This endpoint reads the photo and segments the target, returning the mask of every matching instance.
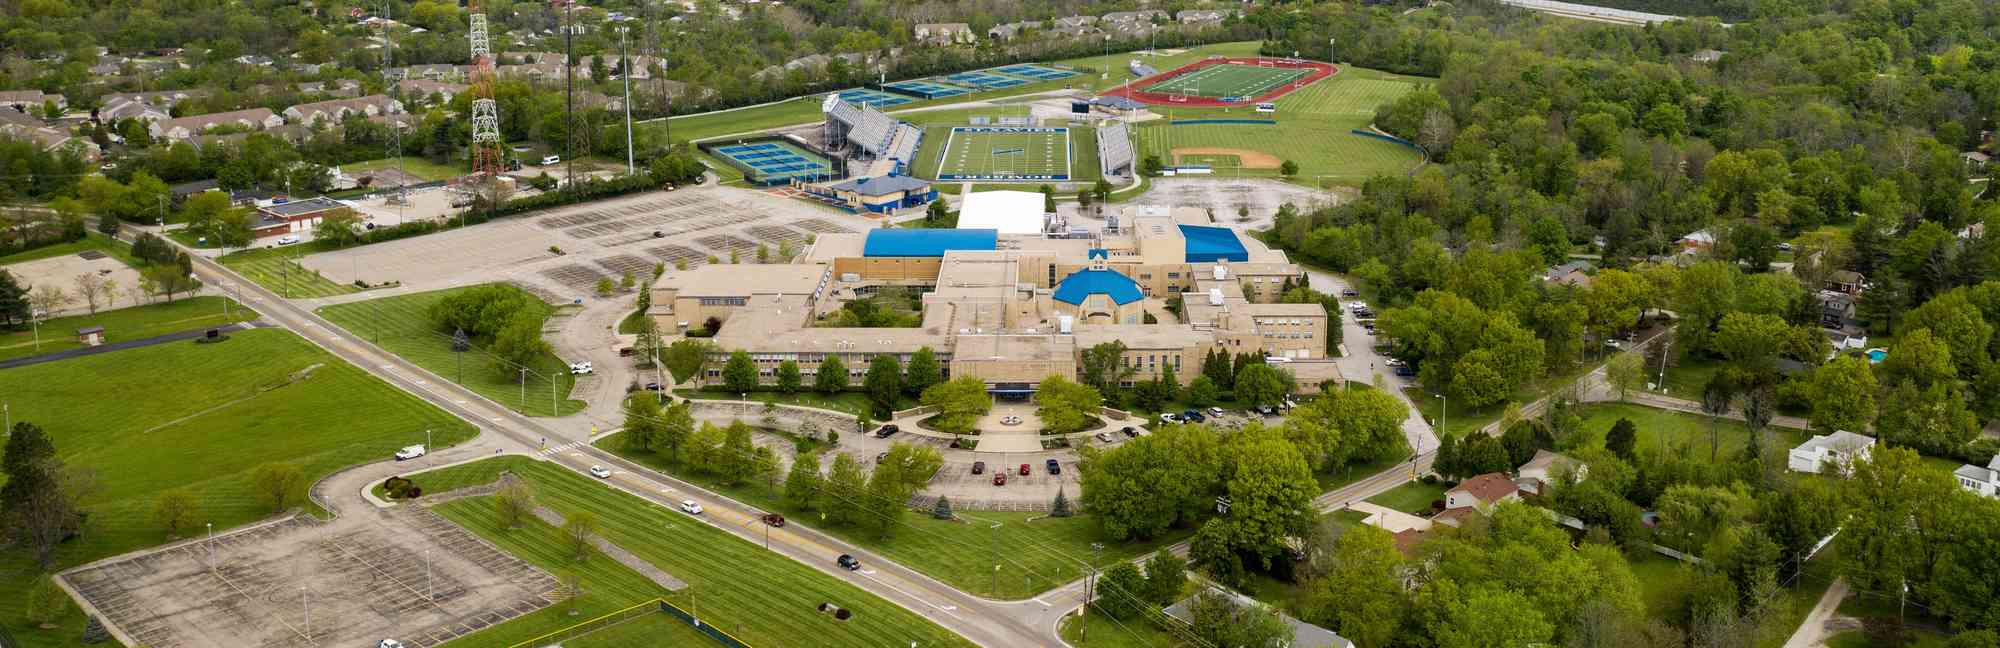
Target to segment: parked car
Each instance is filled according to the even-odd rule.
[[[1059,464],[1058,460],[1052,458],[1047,460],[1046,461],[1046,469],[1049,475],[1057,475],[1061,474],[1060,464]]]
[[[426,454],[426,448],[422,445],[413,445],[400,449],[394,456],[395,460],[400,461],[413,459],[421,457]]]
[[[882,426],[877,430],[876,435],[879,438],[887,438],[899,432],[900,431],[898,426],[894,424],[888,424]]]
[[[878,464],[887,457],[889,453],[885,451],[878,453],[875,459]]]
[[[983,461],[975,461],[970,472],[975,475],[984,474],[986,466]]]
[[[996,472],[993,477],[992,482],[994,486],[1005,486],[1007,482],[1007,475],[1003,472]]]
[[[1163,424],[1171,424],[1180,422],[1180,418],[1178,415],[1171,413],[1163,413],[1158,417]]]
[[[570,364],[570,370],[573,375],[582,375],[589,374],[594,372],[594,367],[592,363],[588,361],[578,361]]]
[[[622,347],[619,351],[620,357],[632,357],[636,355],[636,349],[633,347]]]
[[[842,554],[836,559],[836,564],[841,567],[850,571],[855,571],[861,568],[859,560],[848,554]]]
[[[1019,467],[1019,475],[1026,476],[1031,475],[1031,466],[1027,463],[1022,463]]]
[[[1113,442],[1112,438],[1108,433],[1100,432],[1093,435],[1099,442],[1108,444]]]
[[[280,246],[292,245],[300,242],[300,237],[295,235],[287,235],[277,239],[276,244]]]
[[[381,639],[375,648],[405,648],[405,644],[395,639]]]
[[[612,475],[610,470],[598,465],[594,465],[589,469],[589,473],[594,477],[601,479],[607,479]]]
[[[1278,410],[1272,406],[1264,405],[1260,405],[1255,409],[1258,413],[1264,416],[1275,416],[1278,414]]]
[[[1358,291],[1351,288],[1343,288],[1340,292],[1341,297],[1353,297],[1359,295]]]
[[[683,500],[680,505],[680,509],[689,514],[695,515],[699,515],[703,513],[703,509],[701,505],[692,500]]]
[[[657,382],[648,382],[644,388],[649,391],[653,391],[657,392],[662,390],[662,385]]]
[[[1197,410],[1190,409],[1179,414],[1183,420],[1195,423],[1204,423],[1207,417]]]
[[[786,523],[784,516],[776,513],[767,513],[761,518],[764,523],[773,527],[784,527]]]
[[[558,164],[562,161],[560,155],[547,155],[541,161],[541,165],[546,166]]]
[[[1395,375],[1401,377],[1411,377],[1416,375],[1416,371],[1412,368],[1406,365],[1405,365],[1395,367],[1394,372]]]
[[[1213,406],[1209,408],[1209,413],[1216,416],[1222,416],[1226,411],[1222,408]]]
[[[1121,429],[1121,431],[1127,438],[1136,438],[1138,434],[1135,428],[1131,426],[1126,426]]]

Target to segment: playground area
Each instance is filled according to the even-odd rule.
[[[1125,97],[1155,105],[1230,106],[1253,102],[1267,102],[1332,75],[1337,71],[1332,64],[1294,59],[1216,57],[1197,61],[1136,81],[1104,94]]]
[[[1066,181],[1071,175],[1071,140],[1068,128],[1030,127],[953,127],[950,132],[941,158],[937,179],[945,181]]]

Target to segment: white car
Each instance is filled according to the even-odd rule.
[[[611,475],[611,471],[599,465],[594,465],[589,469],[589,473],[593,476],[600,479],[608,479]]]
[[[1215,407],[1211,406],[1213,407],[1208,408],[1210,413],[1215,416],[1221,416],[1225,414],[1225,410],[1220,407]]]
[[[548,166],[558,164],[562,161],[560,155],[550,155],[543,158],[541,161],[541,166]]]
[[[276,244],[282,246],[300,243],[300,237],[293,235],[288,235],[278,238]]]
[[[1162,423],[1176,423],[1180,422],[1180,417],[1173,413],[1162,413],[1159,417]]]
[[[376,648],[405,648],[405,644],[399,641],[392,639],[381,639],[378,643]]]
[[[580,361],[570,364],[570,370],[573,375],[579,375],[590,374],[594,372],[594,367],[592,363],[587,361]]]
[[[426,447],[422,445],[414,445],[401,448],[393,457],[398,461],[409,460],[419,458],[425,455],[427,451]]]
[[[689,514],[696,515],[702,514],[703,508],[699,504],[692,500],[683,500],[680,506],[681,510]]]

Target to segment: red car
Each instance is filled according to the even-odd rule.
[[[770,513],[762,516],[762,521],[766,524],[773,527],[784,527],[786,523],[784,516],[774,513]]]
[[[1007,479],[1007,475],[1003,472],[996,472],[993,477],[993,484],[996,486],[1002,486],[1006,485]]]
[[[1019,475],[1026,476],[1031,474],[1031,469],[1030,464],[1024,463],[1019,466]]]

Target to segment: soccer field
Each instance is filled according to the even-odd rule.
[[[937,179],[945,181],[1065,181],[1071,177],[1071,139],[1068,128],[1013,127],[959,127],[951,130],[941,157]]]
[[[1304,68],[1284,68],[1228,63],[1203,67],[1144,88],[1143,92],[1213,98],[1258,96],[1310,74],[1312,70]]]

